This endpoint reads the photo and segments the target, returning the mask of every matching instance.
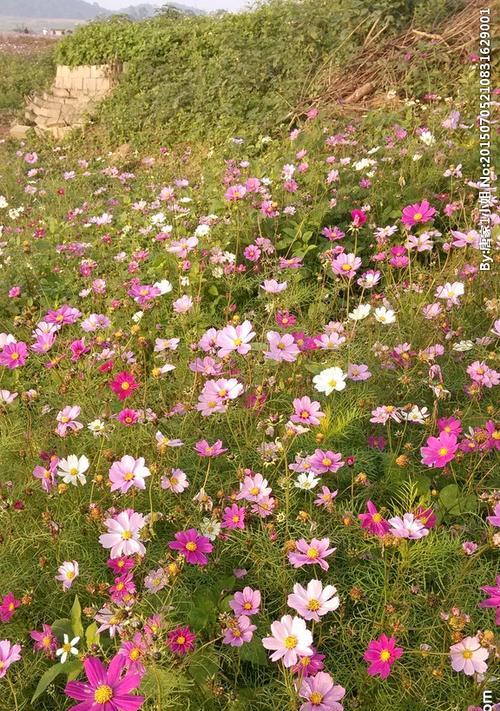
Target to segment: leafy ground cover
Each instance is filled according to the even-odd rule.
[[[150,143],[147,149],[108,153],[91,132],[62,147],[38,140],[0,144],[0,429],[1,435],[0,676],[2,709],[60,711],[199,709],[232,711],[451,710],[477,709],[498,675],[497,637],[500,500],[498,470],[499,431],[495,389],[500,381],[495,350],[500,332],[500,313],[493,272],[480,271],[475,56],[466,56],[450,94],[429,92],[351,118],[311,108],[293,128],[271,136],[239,133],[218,145]],[[499,218],[492,203],[494,230]]]

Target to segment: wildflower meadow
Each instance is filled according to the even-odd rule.
[[[429,58],[436,49],[432,36],[399,61],[420,67],[398,98],[355,112],[314,100],[263,132],[258,117],[204,141],[197,110],[195,134],[168,138],[136,133],[121,153],[99,120],[63,142],[31,134],[21,141],[4,137],[0,149],[0,711],[478,711],[499,701],[500,545],[499,417],[498,413],[500,301],[495,292],[499,214],[494,189],[490,196],[491,246],[486,253],[481,228],[476,46],[455,50],[450,62],[451,83]],[[78,52],[78,31],[62,46]]]

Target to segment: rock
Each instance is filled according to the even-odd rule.
[[[27,125],[20,124],[16,124],[11,126],[9,130],[9,134],[11,138],[16,139],[21,139],[25,138],[27,134],[34,127]]]

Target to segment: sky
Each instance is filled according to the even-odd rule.
[[[218,9],[233,10],[241,9],[248,4],[248,0],[177,0],[181,3],[204,10],[214,10]],[[162,5],[161,0],[96,0],[100,5],[108,9],[115,10],[122,8],[126,6],[135,5],[150,1],[154,4]]]

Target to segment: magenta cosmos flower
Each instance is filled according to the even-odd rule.
[[[199,534],[195,529],[191,529],[184,531],[175,532],[175,541],[171,541],[169,544],[170,549],[179,551],[185,558],[188,563],[191,564],[203,566],[207,564],[208,560],[205,554],[212,552],[213,546],[208,538]]]
[[[469,636],[464,638],[460,643],[450,646],[450,653],[451,663],[453,670],[458,672],[462,671],[465,675],[470,676],[476,673],[484,673],[487,669],[486,659],[489,655],[488,649],[482,647],[477,636],[471,637]]]
[[[6,344],[0,354],[0,364],[10,369],[14,369],[24,365],[28,354],[28,350],[26,344],[21,341],[19,342]]]
[[[479,588],[490,596],[484,600],[479,603],[479,607],[484,608],[494,608],[496,611],[496,624],[500,626],[500,575],[496,577],[496,584],[491,586],[486,586]]]
[[[129,693],[139,687],[141,680],[140,675],[131,673],[122,674],[126,661],[124,656],[116,655],[111,661],[108,668],[96,657],[89,657],[82,662],[89,682],[69,681],[65,688],[65,695],[80,702],[70,708],[74,711],[135,711],[141,707],[145,697],[133,695]]]
[[[245,519],[246,511],[245,507],[240,507],[234,502],[231,507],[225,507],[221,527],[229,529],[239,529],[243,530],[245,527]]]
[[[111,549],[111,558],[117,558],[136,554],[145,555],[145,548],[141,541],[140,531],[146,524],[146,518],[141,514],[136,512],[131,509],[127,509],[113,518],[109,518],[104,521],[109,533],[103,534],[99,537],[99,541],[104,548]]]
[[[320,671],[315,675],[304,679],[300,688],[299,697],[306,699],[306,703],[301,705],[300,711],[343,711],[343,705],[337,702],[345,696],[345,688],[339,685],[335,685],[332,678],[328,673]]]
[[[324,571],[328,570],[329,566],[325,559],[337,549],[328,547],[330,543],[329,538],[318,539],[314,538],[309,544],[305,539],[298,539],[295,544],[295,550],[288,553],[288,560],[296,568],[308,565],[319,564]]]
[[[21,645],[17,644],[12,645],[9,640],[0,640],[0,678],[4,677],[11,664],[21,659],[20,650],[21,652]]]
[[[500,527],[500,502],[495,505],[495,506],[493,515],[487,517],[487,520],[489,524],[493,526]]]
[[[120,371],[110,383],[110,387],[117,396],[120,401],[121,401],[133,394],[134,391],[138,388],[138,384],[133,375],[133,374],[126,371]]]
[[[458,448],[457,437],[442,430],[438,437],[431,436],[427,439],[426,446],[421,447],[422,463],[430,467],[442,468],[453,459]]]
[[[297,663],[298,659],[305,656],[310,656],[313,654],[312,645],[313,640],[312,633],[307,629],[305,621],[298,617],[293,617],[289,615],[285,615],[278,621],[274,621],[271,625],[271,630],[272,636],[263,638],[262,643],[264,648],[272,651],[271,660],[276,661],[282,660],[285,667],[289,668]]]
[[[4,596],[1,604],[0,605],[0,618],[1,622],[9,622],[14,615],[16,609],[21,605],[21,601],[15,598],[14,594],[11,592]]]
[[[364,660],[369,663],[368,674],[372,676],[379,675],[382,679],[386,679],[390,674],[392,665],[403,655],[403,649],[396,646],[396,640],[394,637],[388,638],[385,634],[381,634],[377,640],[371,640],[364,654]]]
[[[436,210],[425,200],[420,203],[415,203],[404,208],[402,212],[402,216],[401,220],[407,228],[411,228],[416,225],[430,221],[436,213]]]
[[[189,627],[185,626],[186,627],[178,627],[170,631],[167,636],[167,643],[171,652],[177,655],[183,655],[194,649],[194,643],[196,639],[196,635],[192,633]]]
[[[360,519],[362,528],[367,530],[371,533],[378,536],[383,536],[390,530],[390,524],[382,516],[378,511],[376,507],[371,500],[367,500],[367,508],[368,512],[363,514],[359,514],[358,517]]]

